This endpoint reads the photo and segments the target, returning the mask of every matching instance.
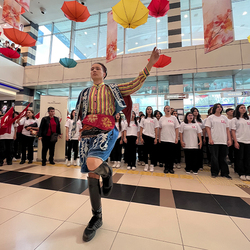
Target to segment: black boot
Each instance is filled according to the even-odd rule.
[[[111,167],[105,162],[104,162],[93,172],[96,174],[100,175],[102,178],[103,183],[102,190],[104,196],[109,196],[112,190],[113,186],[112,176],[113,172]]]
[[[88,177],[88,182],[90,199],[92,207],[92,210],[93,216],[89,222],[87,227],[85,229],[83,235],[83,241],[87,242],[94,238],[97,229],[101,227],[103,223],[102,222],[102,217],[101,198],[101,193],[99,179],[92,178]]]

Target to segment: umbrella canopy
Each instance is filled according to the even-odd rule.
[[[166,14],[170,8],[169,5],[169,1],[167,0],[152,0],[148,7],[149,11],[149,15],[150,15],[156,18],[158,17],[162,17],[166,15]]]
[[[64,13],[66,17],[70,20],[77,22],[84,22],[89,18],[90,14],[86,6],[83,5],[76,1],[65,1],[61,9]]]
[[[147,22],[148,15],[149,11],[142,3],[140,0],[121,0],[121,1],[116,4],[116,5],[112,7],[113,13],[113,18],[116,22],[120,24],[125,28],[132,28],[134,29],[139,26]]]
[[[158,68],[162,68],[166,66],[171,63],[171,57],[166,56],[164,55],[160,55],[159,59],[158,60],[153,66],[154,67]],[[148,61],[150,60],[149,58]]]
[[[36,42],[36,40],[31,37],[28,33],[18,30],[14,28],[9,28],[11,29],[3,29],[4,33],[5,36],[10,40],[16,44],[20,45],[24,47],[31,47],[35,46]]]
[[[59,63],[65,67],[70,68],[74,68],[77,64],[78,63],[74,60],[69,58],[61,58],[59,62]]]
[[[0,54],[1,52],[4,56],[14,59],[16,59],[20,57],[20,55],[17,51],[10,48],[0,48]]]

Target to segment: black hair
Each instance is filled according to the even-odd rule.
[[[53,107],[48,107],[48,112],[50,112],[50,110],[55,110],[55,108]]]
[[[119,133],[122,129],[122,125],[121,124],[122,118],[120,113],[118,113],[115,115],[119,114],[120,115],[118,123],[119,123]],[[115,123],[116,121],[116,116],[115,118]]]
[[[19,112],[16,111],[13,113],[19,115]]]
[[[194,115],[191,113],[193,112],[187,112],[184,119],[184,123],[188,124],[187,116],[190,114]],[[193,117],[192,123],[196,123]]]
[[[146,116],[142,113],[139,117],[139,122],[141,122],[142,117],[144,117]]]
[[[33,115],[32,114],[32,119],[35,120],[36,119],[34,115],[34,111],[29,109],[28,108],[27,112],[30,111]],[[30,118],[28,117],[25,119],[28,120]]]
[[[228,110],[227,108],[225,112],[227,113],[227,112],[235,109],[229,108],[228,108]]]
[[[220,115],[223,111],[223,108],[221,104],[219,103],[217,103],[213,105],[212,110],[212,114],[215,114],[217,107],[219,104],[221,106],[222,110],[220,113]]]
[[[134,121],[137,127],[138,125],[136,114],[133,110],[132,112],[134,113],[135,117],[134,116]]]
[[[237,106],[234,113],[235,113],[235,117],[238,119],[239,119],[241,115],[240,114],[239,109],[241,106],[245,106],[242,104],[241,104],[237,105]],[[243,115],[243,119],[248,120],[249,120],[249,116],[247,114],[247,110]]]
[[[247,109],[249,109],[250,108],[250,104],[248,107],[247,105]]]
[[[151,106],[147,106],[146,110],[145,111],[146,115],[145,118],[146,120],[148,116],[147,111],[147,109],[150,107],[152,109],[151,118],[153,119],[154,118],[153,113],[153,108]]]
[[[97,64],[101,65],[103,72],[104,70],[105,75],[104,80],[107,76],[107,69],[105,65],[99,62],[97,62],[93,64]]]
[[[76,110],[72,110],[71,113],[70,118],[72,121],[73,117],[73,112]]]
[[[209,108],[207,113],[209,114],[207,115],[211,115],[211,110],[214,108],[212,107]]]
[[[198,114],[196,120],[201,123],[202,123],[201,116],[198,109],[196,107],[192,107],[190,111],[191,111],[192,115],[196,109],[198,112]]]
[[[159,110],[155,110],[154,113],[154,117],[156,117],[157,113],[159,113],[161,118],[163,115]]]
[[[175,116],[179,124],[181,124],[181,123],[178,116],[178,112],[175,110],[174,109],[171,113],[172,116],[175,111],[177,114],[177,116]]]

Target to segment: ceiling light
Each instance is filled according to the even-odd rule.
[[[85,35],[87,35],[87,32],[84,32]]]
[[[181,36],[184,36],[184,34],[181,34]]]
[[[139,42],[134,43],[137,45],[138,43]]]
[[[86,53],[83,55],[86,56]]]
[[[96,43],[93,43],[93,45],[96,45]]]
[[[0,10],[2,8],[1,4],[0,6]]]
[[[160,22],[159,18],[158,20],[157,18],[157,22]]]
[[[158,37],[158,39],[161,39],[161,37]]]
[[[247,13],[245,10],[242,15],[246,15]]]
[[[187,18],[189,16],[186,14],[185,13],[184,18]]]
[[[119,51],[119,49],[116,50]]]

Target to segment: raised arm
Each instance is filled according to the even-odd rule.
[[[118,84],[118,87],[122,95],[125,96],[130,95],[134,93],[139,90],[142,86],[148,75],[149,75],[153,65],[158,61],[160,54],[161,51],[155,47],[153,50],[148,63],[144,69],[140,72],[138,77],[137,77],[133,80],[129,82],[125,83]]]

